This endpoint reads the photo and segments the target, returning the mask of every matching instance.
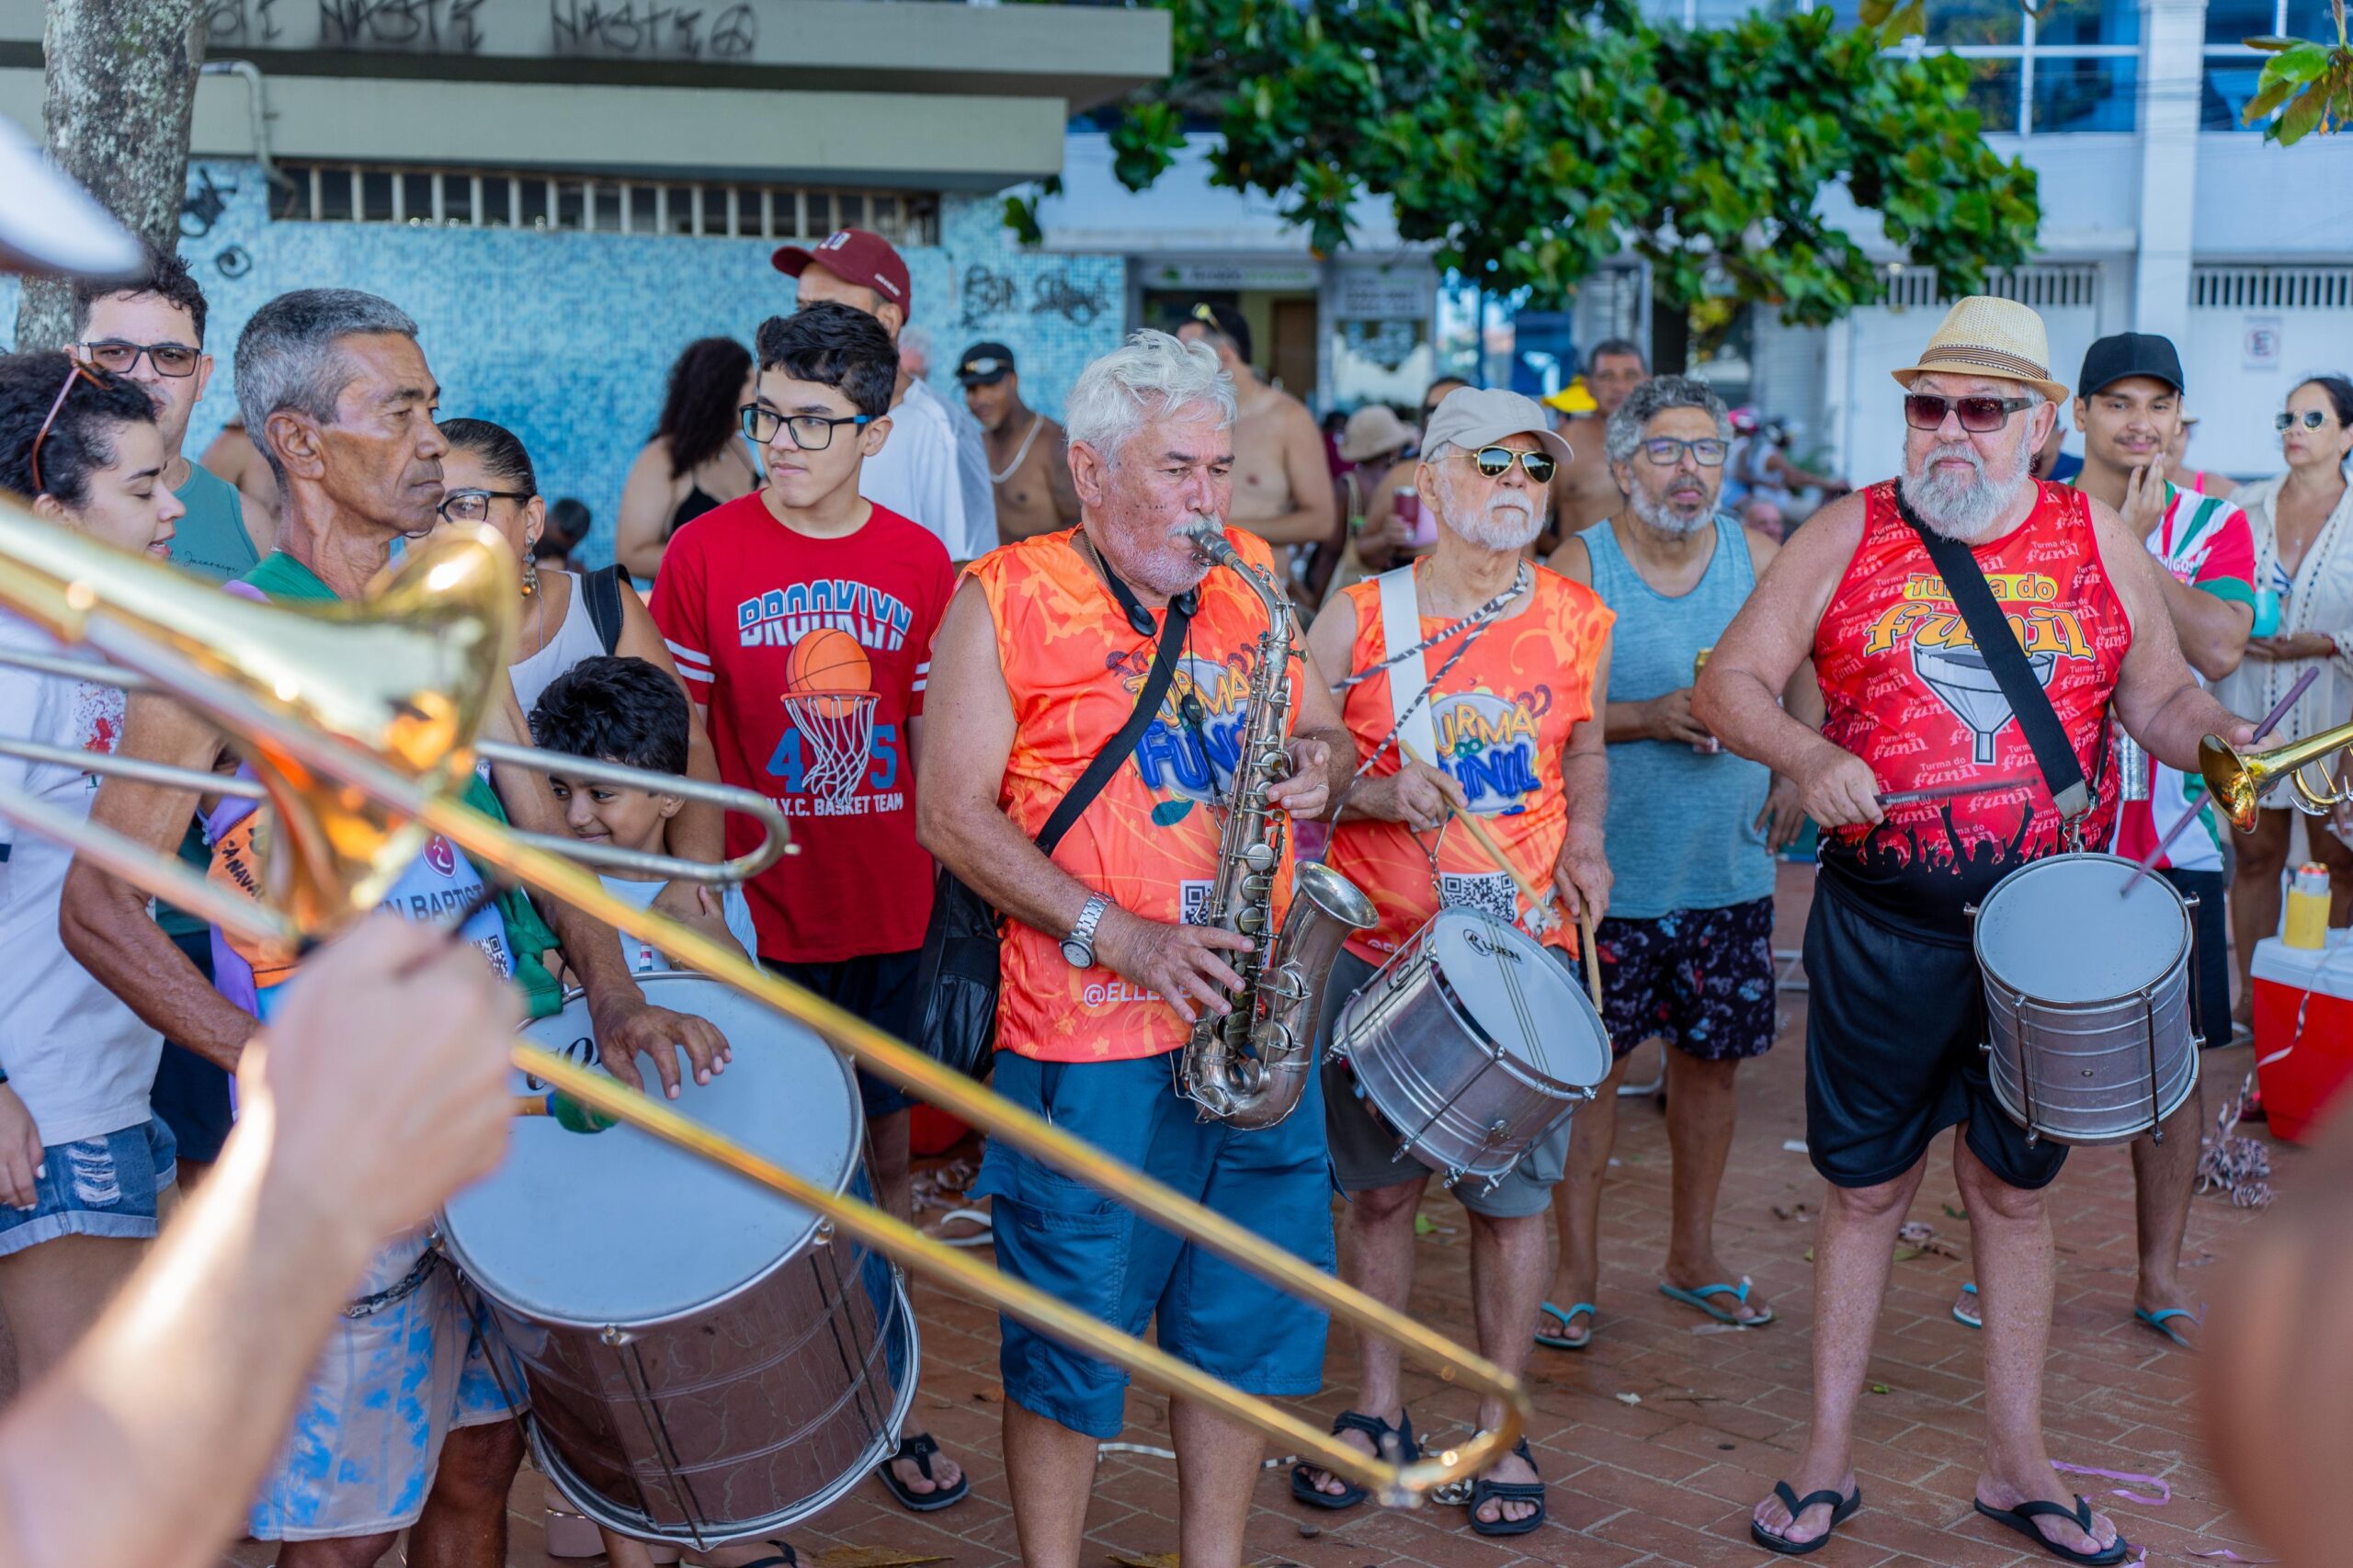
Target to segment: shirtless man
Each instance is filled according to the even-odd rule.
[[[966,407],[983,428],[994,494],[998,540],[1004,544],[1071,526],[1079,520],[1080,505],[1068,466],[1063,426],[1023,403],[1012,350],[1000,343],[985,342],[972,346],[960,359],[956,377],[964,390]]]
[[[1290,547],[1335,538],[1339,525],[1336,498],[1323,436],[1313,415],[1298,399],[1261,381],[1250,365],[1251,341],[1247,321],[1230,305],[1199,303],[1175,334],[1182,340],[1206,342],[1235,385],[1241,411],[1233,429],[1233,500],[1227,520],[1276,546],[1279,564],[1288,577]]]
[[[1611,415],[1650,373],[1640,347],[1627,340],[1612,338],[1597,343],[1587,357],[1583,381],[1597,407],[1591,415],[1564,417],[1557,427],[1574,448],[1574,456],[1559,469],[1552,483],[1552,507],[1560,540],[1580,532],[1619,511],[1623,502],[1605,451],[1604,430]]]

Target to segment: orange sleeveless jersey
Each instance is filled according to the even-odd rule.
[[[1263,604],[1232,572],[1214,568],[1199,587],[1200,600],[1160,712],[1124,763],[1056,846],[1054,863],[1129,912],[1162,923],[1198,918],[1208,899],[1258,640],[1268,625]],[[1141,637],[1074,543],[1072,528],[997,549],[967,569],[984,592],[1017,727],[998,801],[1017,826],[1032,837],[1135,707],[1156,650],[1158,631]],[[1002,950],[997,1045],[1029,1058],[1066,1062],[1154,1057],[1183,1045],[1190,1029],[1165,1000],[1100,964],[1076,971],[1061,954],[1060,937],[1008,920]],[[1247,562],[1272,572],[1271,551],[1254,536],[1229,528],[1226,536]],[[1198,732],[1184,721],[1177,703],[1189,691],[1199,695],[1206,718]],[[1284,856],[1274,895],[1278,919],[1290,898],[1290,857]],[[1294,722],[1299,687],[1298,666],[1290,674]]]
[[[1472,809],[1520,871],[1538,887],[1549,884],[1565,833],[1566,803],[1562,756],[1574,724],[1590,719],[1593,673],[1615,616],[1591,590],[1540,566],[1535,568],[1532,602],[1517,615],[1486,626],[1429,700],[1439,756],[1428,759],[1459,781]],[[1379,909],[1380,924],[1348,942],[1350,952],[1378,964],[1444,906],[1473,906],[1506,921],[1518,921],[1528,902],[1470,835],[1454,824],[1441,837],[1435,871],[1420,840],[1403,823],[1359,818],[1336,828],[1325,864],[1364,891]],[[1385,671],[1347,690],[1342,711],[1361,756],[1370,756],[1393,729],[1390,678]],[[1389,656],[1382,630],[1377,579],[1347,586],[1342,597],[1356,623],[1349,673],[1365,671]],[[1426,676],[1433,677],[1463,641],[1461,632],[1424,653]],[[1392,745],[1373,768],[1373,777],[1393,776],[1401,765],[1399,747]],[[1556,923],[1543,940],[1574,951],[1574,931]],[[1425,637],[1442,631],[1448,619],[1423,615],[1420,623]]]

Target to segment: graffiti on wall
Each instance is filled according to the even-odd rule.
[[[1110,309],[1103,285],[1080,282],[1067,267],[1031,278],[1029,315],[1058,315],[1076,327],[1091,326]],[[965,267],[961,284],[961,326],[970,331],[986,330],[994,318],[1020,314],[1021,293],[1018,279],[1010,272],[975,263]]]

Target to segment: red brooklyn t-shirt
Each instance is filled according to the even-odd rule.
[[[933,865],[915,839],[909,720],[920,715],[933,641],[954,586],[947,551],[933,533],[879,506],[857,532],[838,539],[810,538],[777,520],[756,491],[694,519],[667,543],[650,608],[688,689],[704,707],[722,779],[767,794],[789,817],[798,849],[746,886],[763,958],[790,962],[826,962],[921,947],[931,907]],[[731,813],[725,834],[730,857],[747,852],[758,841],[757,824]]]

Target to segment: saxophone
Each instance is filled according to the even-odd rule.
[[[1292,606],[1271,579],[1241,559],[1214,519],[1198,519],[1181,531],[1201,559],[1234,571],[1267,607],[1269,626],[1257,643],[1245,722],[1236,753],[1233,791],[1221,833],[1216,876],[1203,922],[1252,937],[1256,945],[1250,952],[1227,955],[1242,981],[1226,1014],[1197,1021],[1178,1067],[1179,1089],[1200,1106],[1202,1119],[1221,1119],[1245,1130],[1280,1123],[1299,1103],[1313,1066],[1317,998],[1347,935],[1377,925],[1377,912],[1360,889],[1319,864],[1298,865],[1290,910],[1269,947],[1273,885],[1288,847],[1288,816],[1268,804],[1267,790],[1290,773],[1286,745],[1290,699],[1290,676],[1296,642]]]

